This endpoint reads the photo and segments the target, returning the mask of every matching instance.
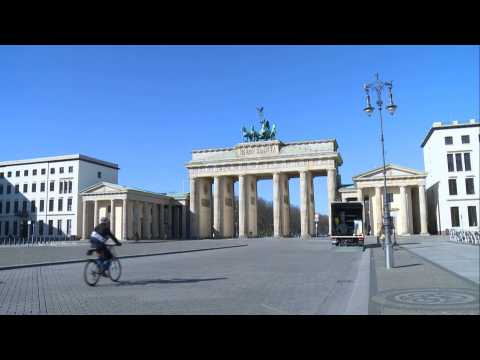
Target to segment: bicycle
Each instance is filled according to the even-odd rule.
[[[110,279],[115,282],[119,281],[121,274],[121,264],[114,251],[113,248],[119,245],[112,245],[108,244],[110,245],[106,245],[112,254],[112,258],[109,260],[109,264],[106,269],[102,271],[100,267],[99,259],[88,259],[85,265],[84,270],[84,279],[86,283],[90,286],[95,286],[98,282],[101,276],[107,274]],[[87,251],[87,255],[91,255],[96,249],[90,249]]]

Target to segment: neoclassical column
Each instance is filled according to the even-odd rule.
[[[328,200],[328,204],[329,226],[329,234],[332,234],[332,230],[331,227],[332,223],[331,214],[331,203],[335,201],[336,189],[336,184],[337,178],[336,173],[336,169],[328,169],[327,174],[327,180]]]
[[[211,238],[212,236],[213,225],[212,212],[213,203],[212,194],[212,178],[198,178],[199,206],[199,212],[198,216],[199,238]],[[171,217],[171,211],[170,209],[169,217]]]
[[[111,199],[110,204],[111,211],[110,218],[110,224],[112,235],[113,233],[115,237],[118,237],[116,233],[115,234],[116,223],[115,225],[116,220],[115,215],[115,203],[114,199]]]
[[[213,205],[213,209],[214,225],[213,223],[214,230],[214,234],[215,238],[219,238],[223,237],[222,215],[223,211],[223,197],[222,190],[223,178],[219,176],[214,176],[214,191],[213,196],[214,200]]]
[[[408,230],[408,208],[407,201],[406,186],[400,186],[400,194],[401,206],[400,217],[399,221],[400,225],[399,233],[403,235],[408,235],[409,231]]]
[[[246,215],[247,197],[246,179],[245,175],[239,175],[239,222],[238,220],[239,226],[239,238],[246,237],[248,233],[247,226],[247,213]]]
[[[138,201],[136,201],[136,205],[137,221],[137,232],[140,239],[142,239],[144,235],[143,232],[144,230],[142,225],[143,219],[143,206],[142,202]]]
[[[422,235],[428,235],[427,220],[427,208],[425,190],[425,185],[419,185],[418,188],[419,193],[419,197],[420,217],[421,231],[420,231]]]
[[[94,200],[94,228],[98,225],[99,221],[99,213],[98,200]]]
[[[84,239],[88,239],[88,235],[90,235],[86,232],[88,232],[87,227],[87,203],[89,203],[85,200],[83,200],[82,203],[83,208],[82,209],[82,221],[83,225],[82,230],[82,238]]]
[[[308,211],[308,193],[307,172],[302,170],[300,173],[300,211],[301,233],[301,238],[309,238]]]
[[[363,234],[367,234],[366,223],[365,219],[366,217],[365,205],[364,200],[363,191],[361,188],[357,188],[357,199],[362,205],[362,220],[363,218],[362,224],[362,228]]]
[[[224,177],[222,182],[223,186],[222,192],[223,196],[222,203],[223,208],[222,215],[223,220],[222,225],[223,236],[226,238],[233,238],[235,229],[234,226],[234,185],[232,177]]]
[[[281,201],[282,205],[281,206],[282,228],[282,233],[284,237],[290,236],[290,212],[289,189],[289,179],[288,174],[283,174],[280,179],[282,196]]]
[[[197,186],[197,182],[195,178],[191,177],[190,180],[190,197],[189,201],[190,217],[190,238],[194,239],[198,237],[198,225],[197,221],[198,213],[198,201]],[[163,239],[164,229],[164,218],[160,218],[163,220],[161,222],[163,230],[161,233]],[[163,204],[162,206],[162,213],[163,211]]]
[[[315,208],[314,191],[313,174],[310,172],[307,173],[308,185],[308,205],[309,203],[308,209],[309,229],[309,233],[312,237],[315,233]],[[335,193],[334,196],[336,196]]]
[[[181,237],[182,239],[186,239],[187,237],[187,209],[186,204],[183,204],[181,208],[182,224],[182,232]]]
[[[281,206],[282,204],[281,199],[282,195],[281,192],[280,173],[274,173],[273,176],[273,219],[274,233],[274,237],[282,237]]]
[[[253,175],[250,175],[246,177],[247,196],[246,215],[248,219],[247,222],[247,234],[252,237],[256,237],[258,235],[257,218],[257,177]]]
[[[154,203],[152,205],[152,238],[154,239],[158,239],[159,237],[159,232],[158,209],[158,204]]]
[[[132,201],[128,201],[128,199],[126,204],[127,208],[127,238],[132,239],[134,238],[135,229],[134,228],[134,215],[135,217],[134,210],[134,202]]]
[[[159,238],[161,239],[165,239],[165,218],[164,203],[160,203],[159,206],[158,210],[159,212]]]
[[[383,211],[382,210],[383,203],[382,202],[381,188],[377,186],[376,188],[375,186],[375,207],[374,205],[375,211],[374,217],[375,227],[374,232],[377,237],[379,235],[382,228],[383,221],[382,218]]]
[[[145,226],[146,228],[145,234],[147,239],[151,239],[152,235],[152,204],[147,202],[145,204],[145,208],[144,213],[146,216]]]
[[[122,238],[123,240],[127,240],[128,238],[127,230],[128,218],[127,203],[127,199],[123,199],[122,202]]]

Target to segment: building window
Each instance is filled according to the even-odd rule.
[[[5,213],[8,214],[10,213],[10,201],[6,201],[5,206]]]
[[[27,193],[28,191],[28,184],[24,184],[23,187],[23,193]]]
[[[22,206],[22,211],[25,212],[27,211],[27,203],[28,203],[27,201],[23,201]]]
[[[68,183],[69,187],[69,191],[67,192],[72,193],[72,181],[69,181]]]
[[[452,227],[458,227],[460,226],[459,215],[459,208],[457,207],[452,207],[450,208],[451,212],[451,221]]]
[[[4,202],[0,201],[0,214],[2,214],[3,210],[3,203]]]
[[[464,159],[465,171],[471,171],[471,170],[470,153],[464,153]]]
[[[60,235],[62,234],[62,220],[57,220],[57,234]]]
[[[45,175],[46,173],[46,169],[44,168],[42,169],[41,170],[41,175]]]
[[[43,220],[39,220],[38,223],[38,231],[39,235],[43,235],[44,233],[44,224]]]
[[[2,226],[2,221],[0,221],[0,234],[1,236]]]
[[[0,195],[3,194],[4,189],[3,184],[0,184]]]
[[[19,193],[19,184],[16,184],[15,187],[15,193]]]
[[[12,177],[12,173],[10,170],[8,173],[7,171],[7,176],[8,178]]]
[[[11,185],[7,185],[7,189],[6,193],[9,194],[11,193]]]
[[[18,229],[18,225],[17,221],[13,221],[13,235],[15,236],[19,235],[17,233]]]
[[[0,172],[0,178],[4,178],[4,173],[2,172]]]
[[[478,225],[477,220],[476,206],[468,206],[468,210],[469,226],[471,227],[475,227]]]
[[[49,202],[49,210],[47,211],[52,212],[54,211],[54,199],[50,199]]]
[[[447,154],[448,170],[449,172],[453,172],[454,170],[453,154]]]
[[[71,221],[73,220],[69,219],[67,221],[67,235],[71,235]]]
[[[36,202],[37,201],[33,200],[31,202],[31,210],[29,210],[33,213],[37,212],[36,211]]]
[[[32,192],[35,193],[36,191],[36,183],[32,183]]]
[[[33,169],[32,171],[32,175],[35,176],[37,175],[37,169]]]
[[[5,224],[4,234],[7,235],[9,234],[9,221],[6,221]]]
[[[40,185],[40,192],[45,192],[45,184],[43,181]]]
[[[465,179],[466,187],[466,194],[472,195],[475,194],[474,189],[474,178],[467,178]]]
[[[63,200],[64,199],[60,198],[58,200],[58,209],[59,213],[61,211],[63,211]]]
[[[445,145],[452,145],[453,143],[453,138],[452,136],[448,136],[446,137],[445,138]]]
[[[54,181],[51,181],[50,184],[50,191],[54,191]]]
[[[393,203],[393,193],[387,193],[387,202],[389,203]]]
[[[60,181],[59,186],[59,193],[62,194],[63,192],[63,183],[64,185],[63,181]]]
[[[73,173],[73,166],[70,166],[68,169],[69,174],[70,173]]]
[[[16,177],[20,177],[20,171],[16,171]]]
[[[469,135],[462,135],[461,138],[462,144],[469,144],[470,142],[470,140]]]
[[[53,220],[49,220],[48,223],[48,235],[53,235]]]
[[[462,158],[461,153],[457,153],[456,155],[455,153],[456,167],[456,171],[463,171],[462,162]]]
[[[70,199],[67,199],[67,211],[72,211],[72,198],[68,198]]]
[[[55,168],[50,168],[50,174],[53,174],[51,175],[55,174]]]
[[[24,170],[24,176],[28,176],[28,170]]]
[[[59,173],[62,174],[64,173],[64,167],[60,167],[59,169]]]
[[[14,214],[17,214],[18,213],[19,205],[18,201],[15,201],[14,204]]]
[[[102,174],[101,172],[97,172],[97,177],[100,178],[101,178]]]
[[[40,206],[39,211],[42,212],[44,211],[44,204],[45,204],[44,200],[40,200]]]

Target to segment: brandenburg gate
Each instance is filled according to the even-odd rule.
[[[301,236],[306,239],[314,234],[314,216],[315,212],[313,179],[317,176],[327,176],[328,203],[338,199],[337,190],[339,183],[336,171],[343,161],[337,150],[338,146],[335,139],[283,143],[278,140],[273,140],[241,143],[231,148],[222,148],[198,150],[192,151],[192,160],[186,164],[189,173],[190,183],[190,238],[235,237],[234,220],[234,182],[239,181],[239,198],[238,213],[239,237],[257,237],[257,181],[263,179],[273,179],[273,220],[275,237],[290,237],[290,220],[289,179],[300,177]]]

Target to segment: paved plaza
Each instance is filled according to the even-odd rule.
[[[328,240],[270,239],[250,239],[248,246],[146,257],[122,259],[123,275],[119,284],[102,277],[97,287],[88,287],[83,280],[83,263],[25,268],[0,271],[0,314],[273,314],[343,314],[348,310],[361,258],[365,254],[361,248],[332,248]],[[222,240],[226,243],[232,240]]]

